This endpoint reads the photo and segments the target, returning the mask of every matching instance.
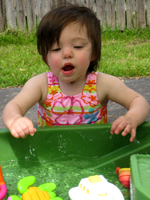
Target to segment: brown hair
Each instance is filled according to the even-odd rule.
[[[91,40],[92,46],[92,56],[95,58],[90,64],[87,72],[96,71],[98,66],[98,61],[100,60],[101,52],[101,33],[100,22],[95,15],[92,10],[88,8],[83,6],[73,5],[65,5],[67,6],[63,6],[53,9],[54,10],[48,12],[42,19],[39,25],[37,32],[37,45],[38,51],[42,56],[44,61],[45,61],[45,57],[51,47],[55,42],[59,43],[59,41],[60,35],[64,27],[73,22],[78,22],[82,25],[81,26],[85,25],[87,29],[87,33],[90,40]]]

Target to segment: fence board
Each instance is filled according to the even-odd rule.
[[[7,22],[8,27],[16,29],[14,28],[17,28],[16,23],[15,11],[14,4],[14,0],[5,0],[7,10],[6,8],[6,12]]]
[[[135,5],[135,0],[126,0],[126,6],[127,20],[127,28],[130,29],[134,28],[135,26],[135,7],[136,3]]]
[[[66,0],[57,0],[57,6],[61,6],[66,4]],[[76,1],[73,3],[78,3]]]
[[[50,1],[48,0],[46,0],[46,14],[49,10],[50,12]]]
[[[146,24],[145,19],[145,0],[136,0],[136,24],[138,27],[145,28]]]
[[[16,10],[17,12],[16,13],[17,17],[16,15],[17,19],[17,24],[19,28],[20,29],[24,29],[26,25],[25,22],[25,11],[24,0],[16,0]]]
[[[0,31],[3,31],[4,29],[5,24],[6,26],[6,18],[5,7],[4,0],[0,0]]]
[[[84,6],[86,5],[84,0],[78,0],[78,4]]]
[[[69,0],[71,1],[65,0],[0,0],[0,31],[4,30],[4,26],[10,27],[15,29],[18,25],[19,28],[25,28],[27,23],[29,30],[36,28],[36,22],[39,22],[44,15],[50,10],[60,5],[64,5],[68,2],[74,4],[84,5],[92,9],[100,20],[101,24],[104,28],[110,27],[111,29],[115,29],[116,26],[119,26],[122,31],[127,23],[127,28],[136,28],[137,26],[143,28],[147,25],[150,27],[150,0]],[[6,12],[4,6],[5,4]]]
[[[96,2],[97,14],[98,19],[100,19],[101,26],[104,28],[106,28],[106,20],[105,5],[105,0],[100,0]]]
[[[115,1],[113,0],[106,0],[106,9],[105,7],[106,11],[106,21],[107,27],[110,27],[113,31],[115,28]]]
[[[34,0],[26,0],[26,6],[27,16],[27,20],[28,30],[32,30],[35,29],[36,25],[36,21],[35,8],[35,4]]]
[[[35,11],[37,18],[37,22],[40,22],[42,18],[45,14],[46,12],[45,7],[45,3],[44,5],[43,0],[36,0],[36,7]],[[50,6],[49,9],[50,11]]]
[[[96,13],[96,9],[95,0],[86,0],[86,6],[91,9]]]
[[[125,26],[125,1],[120,0],[116,0],[116,26],[119,27],[120,30],[124,30]]]
[[[53,1],[50,1],[50,11],[53,7]]]
[[[147,12],[147,24],[150,28],[150,0],[146,0],[146,4]]]
[[[50,9],[56,8],[56,7],[64,5],[67,3],[67,0],[55,0],[51,1],[53,0],[49,0],[50,2]],[[69,3],[75,4],[76,2],[76,0],[73,0],[69,1]]]
[[[50,1],[50,9],[56,8],[57,6],[57,0],[52,0],[54,1]]]

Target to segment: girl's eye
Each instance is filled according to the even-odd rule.
[[[51,50],[54,52],[56,52],[60,50],[60,48],[56,48]]]
[[[83,46],[74,46],[75,49],[79,49],[83,48]]]

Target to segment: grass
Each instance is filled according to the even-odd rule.
[[[150,28],[147,28],[142,30],[143,29],[126,30],[122,32],[118,30],[113,31],[109,30],[103,31],[102,36],[102,56],[99,69],[102,72],[114,75],[114,76],[127,78],[132,77],[141,77],[150,76]],[[49,70],[46,64],[42,60],[41,56],[38,54],[36,46],[36,37],[34,32],[30,32],[15,30],[7,30],[3,33],[0,33],[0,88],[12,87],[21,86],[30,78],[38,74]]]
[[[102,54],[101,71],[119,77],[135,77],[139,76],[141,77],[146,76],[150,76],[150,30],[148,27],[147,29],[141,30],[142,29],[134,30],[126,30],[123,32],[116,31],[118,32],[107,31],[102,34]]]
[[[43,62],[41,56],[38,54],[36,46],[36,38],[35,33],[31,33],[24,31],[11,31],[7,30],[6,32],[0,34],[0,77],[1,75],[0,84],[0,88],[3,88],[13,86],[13,87],[17,86],[21,86],[30,78],[40,73],[44,72],[48,69],[47,65]]]

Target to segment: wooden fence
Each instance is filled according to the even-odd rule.
[[[24,29],[28,26],[28,30],[35,29],[36,25],[41,19],[45,13],[53,8],[58,6],[67,2],[81,4],[91,8],[97,15],[101,22],[101,25],[105,28],[110,27],[111,29],[115,29],[115,27],[119,27],[121,31],[126,28],[131,29],[137,27],[145,28],[146,26],[150,26],[150,0],[69,0],[71,1],[65,0],[0,0],[0,31],[2,31],[6,28],[10,28],[17,29],[15,28]]]

